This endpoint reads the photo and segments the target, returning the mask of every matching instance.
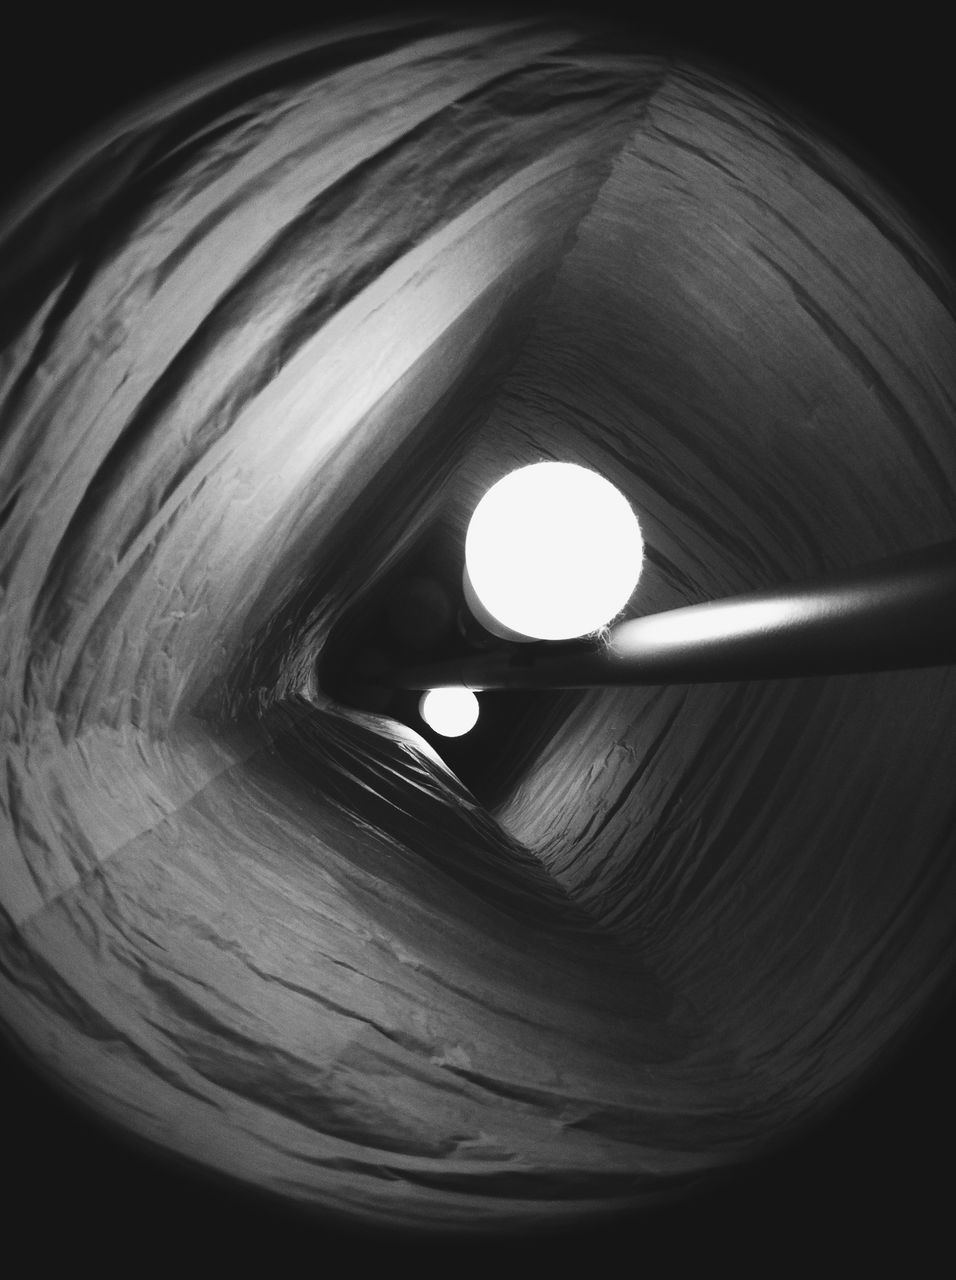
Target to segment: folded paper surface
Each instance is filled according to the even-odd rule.
[[[953,536],[956,525],[956,347],[948,281],[906,216],[856,167],[796,121],[691,66],[606,47],[574,28],[520,23],[457,30],[451,23],[319,38],[220,71],[113,125],[9,215],[0,235],[4,351],[0,357],[0,661],[2,696],[0,1018],[6,1031],[74,1093],[144,1137],[294,1199],[378,1220],[440,1226],[546,1221],[640,1199],[758,1149],[834,1099],[895,1040],[952,968],[954,675],[949,669],[799,681],[562,694],[534,731],[502,745],[507,794],[489,811],[410,728],[333,704],[315,682],[315,660],[334,622],[430,528],[445,529],[453,563],[473,504],[507,469],[548,456],[605,473],[640,512],[647,550],[638,611],[650,612],[842,567]]]

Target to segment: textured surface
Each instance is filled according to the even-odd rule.
[[[625,1202],[752,1151],[832,1100],[897,1037],[952,966],[954,677],[949,670],[758,685],[568,695],[498,809],[487,813],[410,731],[327,704],[311,678],[313,658],[342,610],[436,522],[454,544],[478,495],[513,464],[555,455],[596,467],[621,485],[641,512],[650,562],[633,610],[640,613],[839,567],[954,534],[956,368],[950,285],[907,221],[861,173],[800,126],[693,68],[605,49],[570,29],[519,26],[455,31],[390,27],[313,40],[198,81],[115,126],[12,214],[0,245],[5,350],[0,360],[3,752],[0,1010],[9,1035],[68,1088],[146,1138],[296,1199],[389,1221],[455,1225],[549,1220]]]

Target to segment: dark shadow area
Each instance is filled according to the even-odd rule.
[[[347,706],[390,716],[420,733],[481,804],[493,809],[518,781],[523,767],[560,717],[565,715],[575,696],[564,691],[481,692],[478,696],[480,712],[476,727],[460,737],[447,737],[435,732],[420,715],[421,693],[389,686],[388,670],[426,660],[464,657],[502,643],[475,623],[465,605],[455,539],[439,522],[388,576],[338,621],[317,659],[318,684],[324,693]]]

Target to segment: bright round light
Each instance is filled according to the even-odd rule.
[[[447,737],[462,736],[475,726],[479,713],[479,704],[474,692],[464,688],[433,689],[422,696],[419,703],[420,714],[426,723],[437,733]]]
[[[466,588],[500,625],[499,634],[515,633],[515,637],[555,640],[584,636],[606,624],[624,607],[638,582],[643,561],[643,541],[637,519],[625,497],[603,476],[575,464],[546,462],[519,468],[496,483],[477,504],[466,535]]]

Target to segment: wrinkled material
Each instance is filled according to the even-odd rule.
[[[854,165],[793,120],[695,68],[606,46],[591,33],[547,23],[456,28],[434,20],[315,36],[209,74],[112,125],[10,213],[2,229],[0,544],[2,710],[0,1015],[7,1034],[72,1093],[142,1137],[298,1201],[378,1221],[440,1227],[545,1222],[642,1201],[761,1148],[833,1102],[900,1037],[953,967],[955,675],[952,670],[562,695],[538,736],[515,743],[506,798],[486,810],[412,729],[331,703],[315,682],[314,661],[337,618],[428,529],[445,529],[452,562],[477,497],[508,468],[546,456],[581,462],[612,478],[640,512],[649,559],[633,611],[648,612],[811,575],[956,536],[956,377],[951,285],[909,221]]]

